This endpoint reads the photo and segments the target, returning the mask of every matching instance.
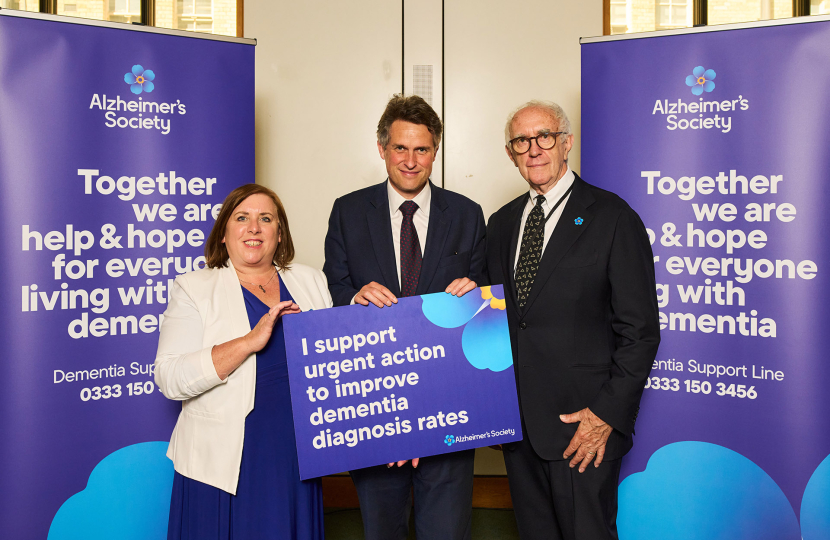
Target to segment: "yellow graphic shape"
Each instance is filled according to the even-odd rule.
[[[481,293],[482,299],[486,300],[490,299],[490,307],[494,309],[505,310],[506,308],[506,303],[505,299],[500,299],[493,296],[490,286],[481,287]]]

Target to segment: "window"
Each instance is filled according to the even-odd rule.
[[[806,14],[813,15],[830,14],[830,0],[708,0],[704,2],[700,0],[605,0],[605,32],[609,34],[617,34],[681,28],[694,26],[696,8],[700,10],[702,5],[706,6],[702,16],[707,25],[747,22],[787,18]]]
[[[611,29],[611,34],[623,34],[628,31],[629,9],[629,1],[625,0],[611,0],[610,5]]]
[[[156,0],[156,26],[160,27],[217,34],[232,36],[237,36],[237,0]]]
[[[213,27],[212,0],[177,0],[177,25],[178,29],[204,32],[213,32]]]
[[[656,29],[665,29],[687,27],[693,26],[692,0],[658,0],[657,4],[656,25]]]
[[[610,34],[617,34],[652,31],[672,28],[689,27],[693,26],[693,0],[610,0]]]
[[[141,4],[140,0],[108,0],[109,20],[115,22],[122,22],[126,23],[141,22]]]
[[[742,22],[746,22],[793,17],[792,0],[708,0],[708,25]]]
[[[44,11],[51,9],[54,14],[123,23],[142,23],[142,11],[149,12],[156,27],[234,36],[242,36],[242,0],[57,0],[57,2],[43,2]],[[40,12],[41,0],[0,0],[0,8]]]
[[[32,11],[36,12],[39,11],[39,0],[0,0],[0,8],[17,10],[24,11]]]

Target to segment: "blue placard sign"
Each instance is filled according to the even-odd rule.
[[[301,479],[305,479],[400,460],[433,455],[520,440],[522,436],[503,290],[501,285],[476,289],[459,298],[443,293],[400,299],[396,305],[381,309],[356,305],[287,316],[284,325],[293,410]]]

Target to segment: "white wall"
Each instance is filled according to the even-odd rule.
[[[580,161],[580,54],[579,37],[602,35],[602,0],[532,0],[517,2],[454,0],[445,3],[445,187],[474,199],[482,205],[486,217],[528,188],[504,150],[504,126],[508,112],[530,99],[546,99],[559,103],[569,116],[575,133],[575,144],[568,163],[578,173]]]
[[[340,195],[385,180],[385,165],[378,154],[375,133],[378,120],[389,98],[402,90],[401,64],[402,52],[401,23],[401,3],[382,0],[365,0],[341,2],[306,0],[299,2],[280,0],[247,0],[244,5],[245,37],[256,38],[256,181],[275,190],[285,205],[297,253],[295,261],[321,268],[323,263],[323,242],[333,201]]]
[[[402,90],[402,71],[406,62],[406,87],[411,88],[412,64],[435,64],[435,107],[441,115],[440,67],[443,61],[444,187],[469,196],[483,206],[486,217],[527,188],[504,152],[503,127],[509,110],[530,99],[556,100],[569,114],[577,139],[569,163],[579,172],[580,146],[580,74],[579,37],[602,34],[602,0],[526,0],[522,2],[455,0],[443,2],[443,20],[439,1],[407,2],[405,19],[400,1],[354,0],[344,2],[269,0],[245,0],[245,37],[256,38],[256,181],[277,191],[286,206],[299,262],[322,268],[323,244],[330,210],[335,197],[384,180],[386,169],[376,150],[375,127],[389,97]],[[503,459],[497,451],[479,449],[476,462],[476,474],[504,474]],[[439,58],[436,43],[442,21],[444,26],[443,60]],[[402,58],[402,23],[406,22],[406,56]],[[425,29],[422,35],[415,34],[420,23]]]
[[[403,26],[404,42],[404,91],[406,95],[417,94],[424,98],[433,108],[443,122],[443,25],[442,8],[443,0],[419,0],[417,1],[404,1]],[[430,178],[438,186],[443,185],[443,143],[438,150]],[[421,84],[415,85],[414,66],[429,67],[432,73],[432,85],[425,82],[422,73]]]
[[[245,36],[258,39],[256,67],[256,181],[275,189],[286,205],[297,250],[297,261],[321,268],[323,261],[323,243],[331,204],[338,195],[381,181],[386,173],[375,148],[375,127],[389,96],[402,90],[402,4],[396,1],[372,0],[329,1],[245,0]],[[521,2],[454,0],[444,2],[445,137],[443,145],[447,188],[466,194],[481,203],[487,216],[525,188],[503,149],[503,124],[509,109],[531,98],[546,98],[559,102],[569,114],[577,137],[570,164],[579,172],[580,128],[580,76],[579,37],[602,34],[602,0],[529,0]],[[408,37],[407,63],[431,62],[436,53]],[[428,13],[431,20],[442,16],[436,2],[427,2]],[[406,11],[412,28],[414,0],[410,0]]]

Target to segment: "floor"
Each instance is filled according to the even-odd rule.
[[[511,540],[519,538],[512,509],[482,509],[474,508],[472,520],[472,540]],[[326,508],[325,513],[325,534],[327,540],[363,540],[362,520],[359,509],[353,508]],[[415,536],[411,526],[409,540],[414,540]]]

